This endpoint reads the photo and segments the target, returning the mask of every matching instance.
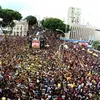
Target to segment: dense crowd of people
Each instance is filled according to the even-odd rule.
[[[59,51],[59,47],[62,42],[63,44],[63,41],[61,41],[55,37],[55,35],[51,33],[53,32],[48,32],[48,35],[45,31],[44,36],[45,40],[50,46],[49,48],[41,49],[30,49],[26,37],[9,37],[5,38],[1,41],[0,42],[0,99],[3,100],[100,100],[100,61],[99,54],[95,52],[84,47],[77,43],[66,43],[64,44],[68,46],[68,48],[63,48],[63,49]]]

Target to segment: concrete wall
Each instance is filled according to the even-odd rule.
[[[69,39],[70,37],[70,32],[66,33],[65,32],[65,37],[60,36],[61,40],[63,37],[65,39]]]
[[[70,38],[70,32],[66,33],[65,34],[65,38],[68,39]]]
[[[89,38],[89,37],[94,36],[95,32],[95,31],[94,27],[87,26],[83,25],[70,25],[71,29],[70,35],[70,39],[74,39],[78,40],[82,39],[80,40],[87,40],[88,42]]]
[[[100,41],[100,30],[95,30],[95,41]]]

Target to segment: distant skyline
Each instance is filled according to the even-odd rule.
[[[31,15],[35,16],[39,19],[43,19],[45,17],[54,17],[59,18],[63,20],[67,21],[67,15],[69,6],[70,7],[76,7],[81,9],[81,23],[82,25],[84,21],[84,24],[88,23],[95,27],[100,29],[100,23],[99,25],[100,19],[100,12],[99,14],[100,8],[100,4],[99,6],[100,1],[98,0],[0,0],[0,4],[2,7],[3,8],[7,8],[19,11],[22,15],[23,17],[24,18],[29,15]]]

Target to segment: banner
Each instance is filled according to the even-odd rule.
[[[40,48],[40,41],[38,40],[33,40],[32,43],[32,47],[35,48]]]

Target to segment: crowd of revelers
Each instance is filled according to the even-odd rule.
[[[66,48],[59,51],[59,45],[63,42],[59,40],[57,40],[54,36],[45,37],[50,47],[45,49],[29,49],[26,37],[9,37],[5,38],[1,41],[0,42],[0,100],[100,100],[100,61],[99,54],[80,45],[76,43],[64,43],[68,46],[67,50]]]

